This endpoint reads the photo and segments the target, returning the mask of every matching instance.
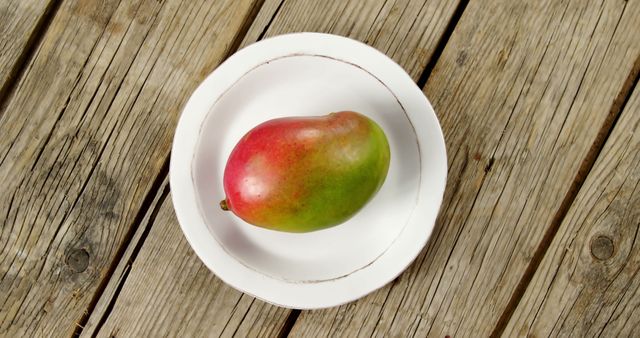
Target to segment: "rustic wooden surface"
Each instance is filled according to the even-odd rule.
[[[165,165],[174,128],[182,105],[197,83],[217,65],[244,34],[239,34],[253,5],[252,1],[78,1],[70,0],[62,3],[1,117],[0,127],[0,189],[3,195],[0,208],[2,219],[0,270],[0,336],[71,335],[82,320],[110,273],[122,246],[135,226],[146,196]],[[210,43],[199,43],[205,35]]]
[[[435,1],[414,0],[376,1],[253,0],[235,1],[136,0],[131,2],[64,0],[17,6],[11,1],[0,4],[0,17],[33,17],[35,21],[7,34],[0,22],[0,42],[13,48],[0,51],[0,61],[11,64],[0,115],[0,224],[0,336],[30,335],[137,336],[177,335],[184,336],[460,336],[573,334],[635,335],[639,294],[637,235],[638,129],[639,93],[627,101],[638,80],[640,61],[640,0],[514,2],[505,0]],[[357,302],[326,310],[301,312],[275,307],[231,289],[210,273],[191,251],[175,220],[166,179],[168,151],[180,108],[197,83],[235,49],[266,37],[297,31],[329,32],[356,38],[385,52],[404,67],[430,98],[443,125],[449,156],[449,180],[444,203],[432,240],[409,270],[392,283]]]
[[[57,1],[53,0],[40,1],[34,0],[4,0],[0,2],[0,107],[6,98],[8,91],[19,76],[20,70],[23,64],[28,58],[33,46],[37,45],[38,39],[41,35],[41,30],[47,26],[50,19],[50,13],[54,11]]]
[[[638,336],[640,324],[640,218],[640,87],[636,87],[633,95],[622,114],[590,174],[561,226],[505,332],[506,336],[529,335],[538,337],[555,336],[593,337],[625,337]]]

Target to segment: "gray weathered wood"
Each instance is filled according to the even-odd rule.
[[[564,337],[630,337],[639,335],[640,321],[640,226],[640,86],[636,86],[635,91],[567,215],[505,331],[505,336]]]
[[[39,25],[47,25],[43,21],[47,12],[54,8],[56,0],[39,1],[35,0],[4,0],[0,2],[0,100],[2,100],[12,82],[11,78],[17,76],[17,71],[31,46],[37,39],[39,32]]]
[[[0,223],[0,336],[70,335],[87,310],[121,247],[128,239],[144,200],[167,158],[173,133],[180,109],[193,89],[228,53],[252,8],[253,1],[181,1],[177,0],[99,1],[67,0],[62,4],[0,119]]]
[[[637,24],[640,20],[640,1],[546,1],[526,2],[503,0],[471,0],[427,83],[425,91],[433,104],[443,126],[449,157],[449,179],[443,207],[435,230],[427,247],[410,268],[394,282],[360,301],[337,308],[301,313],[291,332],[291,336],[351,336],[479,337],[488,336],[496,326],[543,236],[551,224],[601,129],[608,117],[613,102],[624,83],[640,50],[640,37],[637,33]]]
[[[198,336],[235,335],[240,337],[257,335],[270,336],[282,330],[290,311],[244,296],[214,278],[194,255],[182,237],[170,202],[164,202],[147,237],[135,235],[130,247],[135,246],[137,241],[144,240],[140,254],[132,264],[125,261],[121,262],[83,331],[83,336],[106,335],[116,332],[125,336],[152,336],[162,332],[176,333],[184,336]],[[416,26],[426,30],[423,35],[439,37],[425,39],[426,46],[416,47],[410,61],[403,61],[402,57],[407,51],[394,54],[408,66],[415,67],[410,74],[417,79],[422,68],[411,65],[420,64],[423,68],[429,60],[425,54],[432,55],[447,23],[443,11],[451,18],[456,5],[448,2],[427,3],[422,11],[411,10],[419,5],[415,2],[397,4],[392,8],[385,8],[384,2],[371,2],[372,8],[364,12],[354,1],[342,12],[342,2],[327,2],[320,7],[315,1],[288,1],[280,6],[279,1],[266,0],[242,44],[246,46],[251,38],[257,39],[267,27],[265,37],[293,31],[320,31],[346,34],[350,30],[355,38],[361,39],[386,33],[375,31],[389,25],[398,27],[391,37],[403,37],[411,33],[416,35],[406,40],[418,41],[423,32],[410,30],[412,26],[402,21],[401,17],[393,13],[406,11],[412,15],[419,15]],[[378,47],[396,49],[403,39],[392,43],[380,37],[376,41]],[[341,12],[344,17],[339,25],[325,18],[338,18]],[[200,311],[193,322],[184,319],[193,315],[194,308]],[[181,300],[173,298],[174,291],[180,289]],[[120,294],[115,292],[124,276]],[[192,288],[184,289],[180,286],[194,283]],[[424,15],[435,15],[433,20],[426,19]],[[167,249],[168,244],[178,246],[174,249]],[[158,297],[157,301],[151,302],[149,297]],[[160,273],[163,268],[172,273]],[[148,285],[160,285],[155,290]],[[115,304],[109,311],[109,303]]]

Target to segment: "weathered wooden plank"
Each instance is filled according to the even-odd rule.
[[[153,335],[159,332],[169,332],[189,336],[235,335],[240,336],[271,336],[284,328],[290,311],[270,305],[237,292],[210,275],[205,267],[195,257],[182,237],[170,203],[166,202],[162,206],[148,236],[135,236],[131,246],[139,240],[144,240],[140,253],[132,264],[121,262],[82,333],[87,336],[95,334],[106,335],[115,332],[127,336],[142,336]],[[369,3],[370,9],[362,3],[351,2],[343,9],[345,2],[325,2],[321,4],[311,0],[278,2],[266,0],[242,44],[247,45],[251,40],[294,31],[316,31],[346,34],[350,32],[352,37],[364,40],[371,36],[377,47],[389,53],[404,43],[426,43],[413,48],[415,53],[396,51],[394,55],[404,67],[414,67],[410,74],[417,79],[437,47],[437,43],[455,9],[455,4],[448,2],[399,2],[392,6],[381,1]],[[192,317],[193,309],[199,309],[198,317],[192,323],[183,319]],[[181,290],[181,300],[174,300],[172,295],[177,289]],[[165,241],[180,246],[167,251]],[[120,283],[119,278],[126,278],[119,293],[115,291]],[[147,302],[154,296],[167,301]],[[405,22],[409,18],[418,22],[413,26]],[[411,33],[416,35],[403,42],[403,38]],[[162,274],[158,267],[174,272]],[[339,18],[346,15],[336,23],[326,18]],[[397,26],[397,31],[387,32],[388,28]],[[148,285],[160,285],[158,289],[150,289]],[[192,282],[194,287],[180,289]],[[170,328],[164,326],[167,321],[172,323]],[[156,327],[162,327],[164,331],[156,331]],[[418,27],[424,31],[412,31]],[[187,268],[197,272],[185,272]],[[406,12],[402,18],[399,13]],[[412,55],[410,60],[405,54]]]
[[[640,19],[640,1],[551,1],[523,2],[503,0],[484,1],[472,0],[467,6],[428,81],[425,90],[441,120],[449,154],[449,179],[442,210],[431,241],[413,265],[392,284],[357,302],[336,308],[302,313],[291,331],[291,336],[435,336],[488,336],[494,329],[564,198],[568,195],[582,163],[609,117],[611,107],[640,52],[640,39],[635,25]]]
[[[0,104],[4,100],[5,96],[18,74],[19,70],[27,57],[28,52],[38,40],[39,35],[48,23],[48,17],[54,9],[57,1],[53,0],[40,1],[34,0],[5,0],[0,3]]]
[[[541,264],[505,330],[505,336],[525,336],[624,337],[637,336],[640,323],[640,240],[638,236],[640,225],[640,86],[636,86],[635,91],[618,121],[599,157],[560,228]]]
[[[69,335],[90,305],[97,290],[109,271],[121,247],[129,238],[144,200],[167,158],[173,132],[181,106],[200,80],[224,58],[252,9],[253,1],[181,1],[177,0],[99,1],[69,0],[62,4],[0,119],[0,187],[3,197],[0,201],[0,247],[0,336]]]

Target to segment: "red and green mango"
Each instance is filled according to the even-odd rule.
[[[362,114],[350,111],[344,111],[317,117],[291,117],[269,120],[255,127],[242,137],[231,153],[224,172],[223,184],[226,197],[220,204],[223,209],[229,210],[248,223],[270,229],[289,232],[308,232],[323,229],[343,223],[359,211],[379,190],[387,175],[390,159],[390,150],[386,136],[378,124]]]

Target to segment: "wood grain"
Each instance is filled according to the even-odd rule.
[[[34,0],[3,0],[0,4],[0,104],[4,100],[9,88],[13,83],[18,75],[20,69],[28,56],[28,52],[37,41],[42,29],[46,28],[48,16],[54,9],[56,2],[55,0],[40,1]]]
[[[113,305],[112,309],[103,325],[94,328],[92,322],[82,331],[83,336],[126,337],[154,337],[158,336],[191,337],[207,336],[212,337],[232,337],[277,336],[286,320],[288,310],[268,305],[229,287],[216,277],[202,264],[185,239],[175,217],[170,198],[165,194],[162,199],[157,216],[149,219],[150,232],[139,253],[133,262],[129,262],[129,270],[125,285]]]
[[[118,296],[131,270],[131,266],[137,257],[140,251],[145,238],[149,234],[152,224],[155,220],[159,211],[159,207],[165,200],[168,194],[169,188],[169,181],[167,176],[157,189],[156,193],[146,209],[147,211],[142,219],[137,226],[122,255],[118,257],[118,261],[113,270],[105,279],[106,282],[103,290],[98,291],[96,304],[89,308],[90,313],[85,317],[86,321],[78,324],[79,326],[73,336],[78,336],[91,337],[95,336],[102,326],[108,314],[112,309],[114,305],[114,301]]]
[[[200,80],[223,59],[252,8],[253,1],[105,1],[69,0],[62,4],[0,119],[0,190],[3,194],[0,204],[0,247],[0,336],[19,336],[70,335],[89,306],[122,246],[129,238],[141,207],[168,155],[172,135],[181,106]]]
[[[609,117],[611,107],[640,52],[640,39],[635,28],[640,16],[640,1],[542,1],[527,3],[502,0],[487,1],[471,0],[426,84],[425,92],[433,104],[443,126],[449,157],[449,178],[443,206],[435,230],[427,247],[410,268],[394,282],[360,301],[336,308],[302,313],[291,331],[291,336],[350,336],[480,337],[490,335],[500,318],[562,202],[569,193],[584,160]]]
[[[384,52],[399,64],[417,81],[425,67],[433,56],[460,1],[447,1],[405,0],[389,1],[383,0],[361,1],[282,0],[282,4],[268,26],[260,25],[261,21],[248,32],[245,44],[255,37],[257,32],[264,32],[264,37],[300,31],[330,33],[349,37],[366,43]]]
[[[285,322],[292,311],[273,306],[239,293],[215,278],[193,254],[180,234],[171,203],[166,201],[161,207],[148,235],[135,235],[130,248],[144,240],[140,253],[131,265],[127,253],[112,277],[82,333],[83,336],[106,335],[116,332],[116,336],[153,336],[163,331],[188,336],[272,336],[288,329]],[[387,36],[402,37],[411,33],[412,26],[402,22],[404,18],[392,13],[407,11],[420,16],[416,21],[432,23],[428,25],[415,23],[423,29],[438,29],[440,32],[413,32],[416,36],[407,40],[418,39],[418,35],[435,36],[443,34],[447,18],[442,16],[443,9],[451,16],[456,7],[447,2],[427,3],[420,13],[412,8],[419,7],[417,2],[399,3],[389,8],[382,2],[370,2],[373,7],[363,11],[364,4],[353,2],[342,11],[342,2],[330,2],[320,5],[313,1],[290,1],[282,2],[266,0],[243,41],[242,46],[249,44],[250,40],[294,31],[319,31],[345,34],[350,28],[355,37],[363,39],[380,34]],[[423,67],[429,60],[422,51],[426,50],[432,56],[440,37],[422,40],[428,45],[416,47],[411,59],[403,66],[419,64]],[[348,18],[336,23],[325,18],[338,17],[340,13]],[[422,71],[417,65],[410,75],[417,79]],[[382,32],[395,25],[400,29],[392,34]],[[400,40],[386,45],[390,48],[397,48],[399,43],[404,43]],[[184,319],[194,315],[195,308],[198,312],[193,322]],[[430,20],[423,15],[438,15],[434,20]],[[385,46],[381,37],[377,39],[378,46]],[[168,249],[166,241],[179,247]],[[173,298],[176,292],[180,293],[181,300]],[[195,283],[187,289],[181,286]],[[148,285],[159,285],[154,290]],[[153,296],[160,300],[151,302]],[[164,269],[172,273],[160,273]],[[407,9],[397,6],[412,6]],[[395,53],[400,58],[403,53]],[[432,21],[441,21],[438,25]],[[169,321],[171,327],[165,327]]]
[[[505,331],[505,336],[570,337],[626,337],[637,336],[640,325],[640,240],[638,236],[640,225],[640,86],[636,86],[634,93],[627,105],[564,221]]]

